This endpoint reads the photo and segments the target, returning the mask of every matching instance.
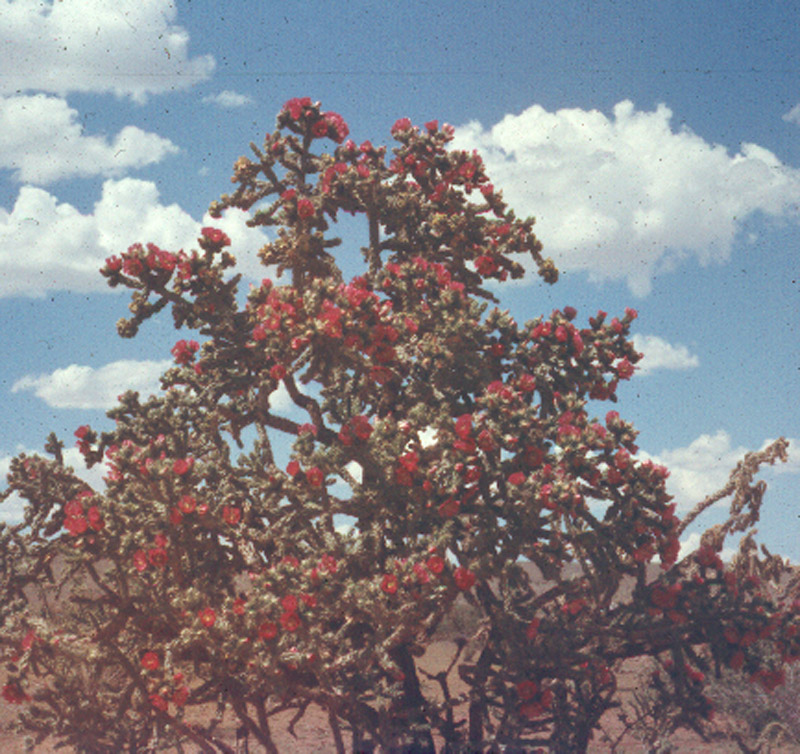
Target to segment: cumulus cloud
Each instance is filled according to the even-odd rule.
[[[0,0],[0,48],[4,49],[0,63],[0,95],[35,90],[65,95],[69,92],[112,93],[142,102],[151,94],[187,88],[211,75],[215,60],[209,55],[190,57],[189,52],[189,36],[185,29],[176,24],[177,4],[169,0],[120,0],[110,3],[105,0],[57,0],[49,2],[32,2],[28,0]]]
[[[217,94],[204,96],[201,102],[209,104],[214,104],[220,107],[228,109],[241,107],[249,105],[254,102],[253,98],[247,95],[241,94],[231,90],[225,90]]]
[[[707,142],[687,128],[673,129],[671,111],[662,104],[652,112],[638,111],[629,100],[615,105],[611,118],[596,110],[566,109],[550,112],[536,104],[518,115],[508,115],[489,129],[474,121],[456,130],[455,147],[480,150],[490,175],[519,214],[537,216],[538,235],[561,270],[584,270],[593,280],[625,279],[635,295],[648,294],[654,276],[669,270],[686,257],[694,257],[702,264],[727,261],[742,220],[756,211],[775,216],[796,215],[800,198],[800,171],[782,164],[774,154],[756,144],[742,144],[739,152],[731,155],[725,147]]]
[[[246,226],[247,214],[238,210],[229,210],[220,221],[206,215],[198,222],[177,204],[162,205],[156,183],[130,178],[106,181],[92,214],[83,214],[71,204],[59,202],[55,196],[40,188],[23,185],[11,212],[0,207],[0,296],[42,296],[46,291],[67,290],[82,292],[110,291],[98,271],[107,256],[119,253],[135,242],[151,242],[170,250],[195,248],[200,229],[204,224],[222,228],[233,240],[232,250],[240,261],[240,270],[250,277],[259,278],[264,272],[255,254],[266,241],[264,232]]]
[[[116,405],[118,396],[127,390],[135,390],[144,398],[159,392],[161,375],[175,363],[170,360],[119,360],[96,368],[84,365],[72,364],[49,373],[36,375],[24,375],[11,386],[11,393],[30,391],[52,408],[63,409],[92,409],[107,410]],[[281,411],[290,410],[295,406],[285,387],[281,385],[271,396],[271,408]]]
[[[30,183],[46,184],[60,179],[96,175],[119,175],[125,171],[154,163],[179,150],[171,141],[133,126],[124,127],[111,141],[103,136],[85,136],[78,120],[78,112],[68,106],[65,100],[56,97],[40,95],[0,98],[0,126],[3,136],[0,146],[0,168],[12,169],[17,180]]]
[[[650,374],[658,369],[677,370],[684,370],[697,367],[699,363],[699,358],[690,352],[687,347],[679,344],[674,345],[657,336],[635,334],[632,339],[636,349],[643,354],[643,359],[636,364],[636,375],[641,376]]]
[[[128,390],[136,390],[144,397],[159,391],[159,376],[171,365],[170,361],[147,361],[119,360],[97,368],[73,364],[48,374],[23,376],[13,384],[11,392],[30,391],[54,408],[107,409],[116,405],[118,395]]]
[[[674,496],[679,508],[684,512],[705,498],[721,489],[727,482],[731,472],[752,448],[733,445],[731,437],[727,431],[721,429],[712,434],[702,434],[685,447],[662,450],[658,455],[640,451],[640,457],[665,466],[669,469],[670,475],[667,481],[667,491]],[[762,467],[762,473],[769,474],[770,468],[779,473],[800,473],[800,445],[791,439],[788,464],[779,464],[773,467]],[[766,447],[770,441],[765,441],[761,449]]]

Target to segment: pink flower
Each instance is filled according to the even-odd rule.
[[[145,551],[140,549],[134,553],[133,557],[133,561],[134,567],[138,572],[142,572],[147,569],[148,565],[147,555]]]

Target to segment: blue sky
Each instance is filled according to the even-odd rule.
[[[571,303],[583,321],[600,308],[619,315],[627,305],[638,309],[637,345],[645,355],[641,371],[622,389],[619,410],[639,427],[641,450],[672,468],[671,489],[682,510],[720,486],[742,455],[781,435],[800,439],[800,349],[798,345],[800,212],[800,10],[798,2],[455,2],[419,3],[160,0],[0,0],[0,332],[1,366],[0,473],[15,452],[39,449],[51,428],[68,441],[79,424],[103,425],[103,411],[125,387],[153,390],[176,337],[167,316],[130,342],[117,338],[113,324],[126,313],[126,298],[107,289],[96,271],[104,258],[140,240],[175,249],[191,246],[211,201],[228,189],[232,162],[274,126],[274,117],[287,98],[309,95],[345,117],[354,139],[387,143],[390,124],[403,115],[418,123],[434,118],[456,125],[456,146],[480,149],[493,179],[520,214],[538,217],[540,239],[563,273],[553,289],[530,280],[504,289],[503,302],[521,322]],[[777,551],[800,560],[800,452],[781,469],[764,475],[770,486],[760,530],[762,540]],[[254,255],[264,237],[245,228],[240,214],[223,218],[245,272],[261,278]],[[0,508],[0,516],[13,520],[19,514],[14,502]]]

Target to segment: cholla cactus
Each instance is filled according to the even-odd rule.
[[[434,121],[419,129],[403,118],[393,125],[394,150],[351,142],[343,119],[305,98],[288,101],[262,146],[235,162],[235,191],[211,207],[216,216],[230,207],[248,210],[272,238],[259,255],[278,278],[252,286],[243,303],[229,239],[220,230],[206,227],[191,254],[136,244],[101,270],[111,284],[132,289],[131,318],[118,323],[120,335],[131,337],[148,318],[171,307],[176,326],[195,332],[171,349],[176,365],[163,376],[163,394],[145,400],[129,392],[111,412],[113,431],[99,433],[84,425],[75,433],[87,463],[106,465],[105,490],[91,489],[62,464],[60,444],[51,438],[54,460],[22,456],[11,465],[10,486],[29,501],[23,525],[2,529],[1,649],[11,666],[5,699],[21,705],[24,725],[90,752],[132,751],[190,740],[206,752],[232,750],[217,734],[218,718],[189,724],[191,708],[215,701],[269,751],[276,751],[269,724],[274,711],[322,707],[331,723],[331,746],[433,752],[437,739],[453,750],[481,751],[491,746],[542,746],[566,753],[584,750],[601,715],[615,700],[615,664],[625,657],[669,651],[686,654],[675,674],[688,708],[702,715],[700,672],[709,646],[721,661],[739,662],[718,629],[723,623],[772,633],[787,655],[798,653],[794,617],[764,600],[753,614],[754,585],[731,578],[710,546],[699,553],[694,574],[675,567],[680,523],[665,488],[666,469],[637,459],[636,432],[616,411],[597,410],[633,372],[639,357],[628,336],[636,311],[611,318],[601,311],[581,327],[571,306],[521,325],[493,305],[498,283],[532,269],[550,284],[558,275],[533,232],[533,219],[518,220],[489,180],[478,154],[447,150],[453,130]],[[416,660],[460,595],[482,615],[473,662],[458,654],[437,688],[421,683]],[[330,230],[343,212],[363,221],[363,248],[345,248]],[[646,584],[646,566],[657,557],[666,573],[654,586]],[[636,583],[631,599],[617,599],[624,578]],[[532,568],[549,581],[545,590],[531,580]],[[342,270],[360,263],[363,269],[347,280]]]

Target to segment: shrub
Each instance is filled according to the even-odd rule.
[[[704,681],[710,663],[761,662],[748,647],[724,639],[723,628],[770,638],[783,658],[799,654],[796,613],[762,594],[751,566],[727,569],[717,556],[727,535],[757,519],[763,488],[751,483],[759,464],[785,458],[785,440],[754,456],[736,473],[736,509],[727,525],[709,532],[698,552],[676,565],[682,526],[664,486],[668,470],[637,458],[636,431],[617,411],[603,409],[640,359],[628,337],[636,311],[612,317],[600,311],[581,326],[572,306],[521,324],[494,305],[496,285],[532,269],[550,284],[558,275],[533,232],[533,219],[518,219],[486,175],[479,155],[447,149],[453,130],[434,121],[419,129],[403,118],[393,125],[394,149],[354,143],[342,118],[305,98],[288,101],[261,147],[234,163],[234,192],[211,206],[216,217],[228,208],[249,210],[252,225],[274,229],[259,258],[287,282],[264,280],[242,297],[229,238],[217,228],[203,228],[196,251],[178,253],[139,243],[105,262],[108,284],[131,289],[131,317],[118,323],[120,335],[131,338],[148,319],[169,308],[181,333],[158,397],[126,393],[108,414],[115,426],[108,432],[80,426],[75,435],[88,465],[106,464],[105,489],[92,489],[63,464],[61,442],[49,439],[51,457],[21,456],[10,465],[9,486],[27,501],[24,523],[0,530],[0,643],[10,674],[3,696],[22,707],[21,724],[88,752],[122,752],[189,741],[205,752],[230,750],[209,724],[188,725],[187,709],[218,700],[269,751],[276,751],[269,722],[277,710],[324,709],[337,751],[377,746],[386,751],[434,751],[434,735],[453,751],[544,746],[559,752],[584,751],[603,712],[615,704],[615,666],[627,657],[672,655],[674,698],[691,720],[709,713]],[[462,598],[479,615],[483,628],[475,660],[462,659],[455,669],[468,691],[431,697],[418,681],[417,658]],[[342,212],[364,223],[361,273],[346,280],[339,263],[355,266],[359,254],[330,233]],[[543,591],[531,581],[528,562],[550,583]],[[650,584],[646,566],[660,559],[662,574]]]

